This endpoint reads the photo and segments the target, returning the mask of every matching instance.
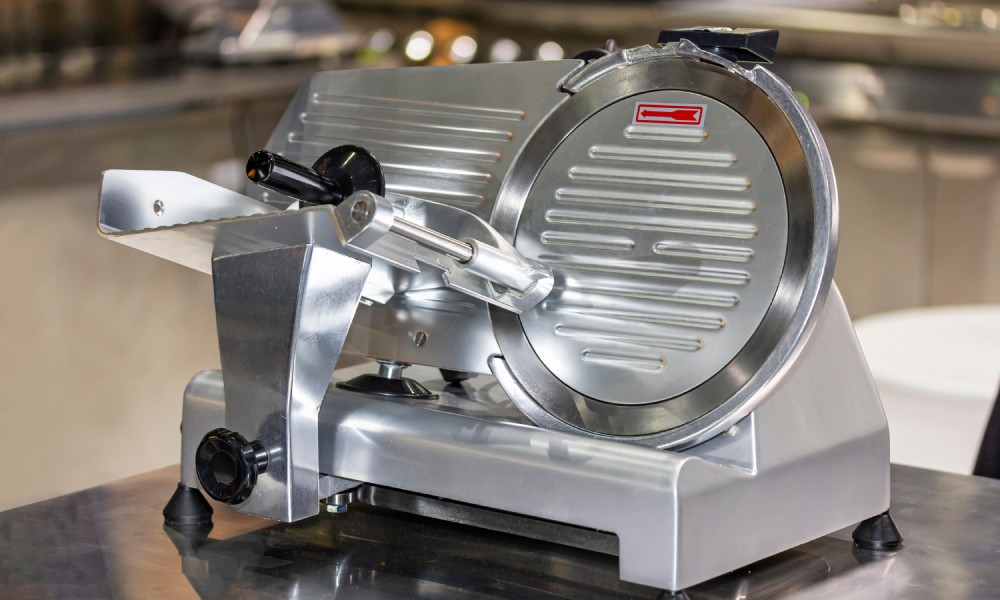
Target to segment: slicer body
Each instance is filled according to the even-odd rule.
[[[213,274],[223,371],[197,374],[185,393],[181,484],[202,488],[204,470],[231,471],[204,453],[212,431],[236,432],[250,487],[234,509],[288,522],[357,500],[620,555],[621,578],[675,591],[888,510],[888,432],[882,409],[832,275],[836,248],[836,188],[821,136],[790,90],[762,67],[748,70],[684,40],[612,53],[601,59],[317,74],[299,92],[267,145],[270,152],[306,165],[341,143],[361,145],[378,158],[385,173],[385,197],[365,197],[394,213],[353,238],[351,219],[372,218],[353,195],[338,207],[305,205],[290,197],[256,187],[245,197],[179,174],[106,173],[98,229],[109,238]],[[342,353],[479,375],[447,386],[432,369],[410,369],[439,397],[415,401],[330,387],[334,367]],[[531,274],[529,291],[508,288],[466,261],[436,254],[389,230],[393,218],[477,245]]]
[[[435,372],[425,369],[414,376],[436,380],[441,403],[394,402],[330,388],[319,415],[320,471],[349,482],[366,482],[355,500],[447,520],[525,535],[619,556],[621,579],[670,590],[685,588],[886,511],[889,505],[887,424],[869,378],[861,376],[867,369],[839,294],[834,291],[809,343],[790,372],[767,391],[768,400],[729,431],[684,451],[658,450],[638,445],[583,437],[536,427],[512,410],[501,388],[488,378],[476,378],[474,393],[452,396]],[[184,430],[207,431],[226,424],[222,374],[209,370],[194,377],[184,397]],[[184,433],[181,483],[197,487],[193,457],[202,435]]]

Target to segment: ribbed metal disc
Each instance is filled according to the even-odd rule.
[[[709,439],[748,414],[766,397],[761,390],[780,374],[807,336],[831,280],[835,253],[835,191],[829,159],[814,124],[789,88],[764,69],[747,71],[687,44],[634,49],[589,65],[563,84],[573,94],[541,123],[515,161],[498,197],[490,223],[527,255],[554,268],[555,290],[542,304],[519,316],[491,309],[490,315],[501,354],[490,365],[512,400],[536,425],[661,447],[683,447]]]
[[[537,356],[557,378],[579,393],[612,404],[646,404],[679,395],[701,384],[729,363],[756,330],[770,306],[781,277],[787,242],[788,216],[782,177],[767,145],[747,119],[716,99],[685,91],[661,90],[632,96],[609,105],[581,124],[559,145],[530,189],[514,242],[519,251],[550,266],[557,275],[556,289],[542,305],[520,317],[524,333]],[[642,123],[645,119],[669,121],[675,113],[701,124]]]

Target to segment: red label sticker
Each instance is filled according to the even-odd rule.
[[[638,124],[661,124],[695,126],[702,126],[707,105],[681,104],[663,104],[638,102],[635,109],[633,123]]]

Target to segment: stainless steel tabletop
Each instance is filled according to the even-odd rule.
[[[206,540],[163,529],[160,511],[175,486],[177,468],[167,468],[77,493],[0,513],[0,598],[458,598],[645,598],[674,597],[659,591],[617,581],[617,560],[613,557],[357,505],[345,514],[324,514],[297,524],[274,524],[216,507],[215,526]],[[685,591],[683,599],[837,598],[977,599],[1000,598],[1000,481],[893,466],[893,515],[906,537],[904,549],[892,555],[853,550],[849,530],[840,531]]]

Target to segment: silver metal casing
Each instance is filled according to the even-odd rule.
[[[307,165],[328,148],[343,143],[365,144],[384,164],[389,199],[409,194],[466,210],[485,219],[523,253],[553,267],[561,284],[540,307],[520,316],[489,308],[422,276],[384,275],[400,293],[386,303],[360,307],[344,352],[377,358],[497,375],[521,410],[546,427],[664,447],[682,447],[710,438],[748,414],[762,397],[757,392],[786,365],[809,331],[831,281],[836,251],[836,192],[830,161],[817,128],[789,88],[764,68],[745,69],[687,43],[624,50],[588,64],[572,61],[319,74],[297,95],[267,147]],[[710,104],[703,127],[640,125],[606,116],[644,99]],[[588,165],[558,158],[566,146],[588,156]],[[630,270],[640,275],[626,280],[606,273]],[[259,192],[260,198],[280,205],[288,200]],[[412,344],[416,332],[424,332],[424,345]],[[601,118],[613,125],[592,127]]]
[[[616,535],[622,579],[675,591],[885,511],[888,506],[888,433],[885,419],[842,300],[831,282],[836,248],[836,192],[828,157],[816,128],[787,86],[759,66],[750,71],[684,43],[626,50],[586,64],[578,61],[319,74],[301,90],[269,143],[269,149],[306,164],[330,147],[349,142],[368,146],[386,168],[387,196],[397,215],[455,238],[508,244],[553,271],[555,284],[549,298],[520,316],[442,283],[441,269],[413,269],[404,253],[387,260],[346,243],[331,207],[284,210],[292,200],[257,190],[251,200],[187,181],[174,197],[129,188],[142,178],[121,172],[106,173],[99,229],[107,237],[214,274],[223,371],[198,374],[185,394],[181,482],[196,487],[195,452],[205,432],[225,426],[264,443],[272,463],[239,511],[291,522],[317,513],[320,500],[373,488],[413,496],[412,510],[440,518],[507,530],[502,515],[522,518],[521,533],[550,531],[553,523]],[[388,360],[495,375],[448,392],[431,368],[408,371],[440,392],[437,402],[393,401],[326,387],[340,351]],[[698,106],[707,119],[700,132],[622,122],[625,107],[639,103]],[[714,140],[700,149],[682,150],[670,145],[693,133]],[[634,373],[645,364],[663,367],[650,377],[613,377],[615,367]],[[691,328],[720,320],[716,336],[691,334]],[[373,286],[384,292],[385,303],[359,304]],[[201,217],[192,198],[215,197]],[[143,209],[154,197],[168,212]],[[587,362],[587,353],[624,360]],[[377,505],[382,493],[355,496]],[[180,183],[179,173],[155,176]],[[651,347],[666,352],[647,361]]]

